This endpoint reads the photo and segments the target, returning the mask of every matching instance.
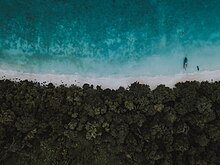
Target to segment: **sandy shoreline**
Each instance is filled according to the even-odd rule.
[[[66,84],[69,86],[73,84],[80,86],[81,86],[86,83],[91,84],[95,85],[93,86],[100,85],[103,89],[107,88],[116,89],[122,86],[126,88],[127,87],[132,83],[137,81],[143,84],[148,84],[153,90],[158,84],[163,84],[167,86],[172,88],[177,82],[194,81],[192,80],[203,81],[220,81],[220,70],[210,71],[204,71],[192,73],[183,73],[170,76],[161,76],[149,77],[145,76],[133,77],[121,77],[117,76],[101,77],[85,77],[78,75],[69,75],[49,74],[45,74],[25,73],[13,71],[0,70],[0,79],[9,79],[14,81],[25,80],[25,79],[42,83],[52,83],[57,86],[57,85]]]

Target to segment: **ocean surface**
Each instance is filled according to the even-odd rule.
[[[132,76],[140,76],[171,75],[185,72],[183,68],[183,61],[184,57],[188,57],[188,67],[186,72],[197,72],[196,67],[199,66],[201,71],[206,70],[216,70],[220,68],[220,0],[0,0],[0,69],[31,73],[78,74],[82,75],[109,76],[113,75]]]

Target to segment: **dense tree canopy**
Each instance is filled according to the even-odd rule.
[[[160,84],[156,89],[151,90],[148,85],[140,84],[136,82],[132,84],[126,89],[121,87],[116,90],[107,89],[103,89],[98,85],[95,89],[92,85],[84,84],[82,88],[74,85],[67,87],[63,85],[56,87],[51,83],[47,85],[43,84],[26,81],[14,82],[7,80],[0,80],[0,164],[31,164],[35,165],[42,164],[62,164],[66,165],[77,164],[111,165],[138,164],[158,165],[197,164],[209,165],[220,164],[220,82],[209,83],[205,82],[200,83],[195,81],[176,84],[175,88],[171,89]]]

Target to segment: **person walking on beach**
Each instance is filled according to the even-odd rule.
[[[183,66],[186,71],[186,69],[188,64],[188,60],[186,56],[184,59],[184,61]]]
[[[199,71],[199,66],[197,66],[197,71]]]

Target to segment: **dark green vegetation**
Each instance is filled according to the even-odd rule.
[[[178,83],[174,89],[171,89],[162,85],[151,91],[148,85],[134,83],[127,89],[120,87],[118,90],[102,89],[98,85],[94,90],[93,86],[86,84],[82,88],[75,86],[68,87],[62,86],[56,87],[51,84],[45,85],[26,81],[14,82],[7,80],[0,80],[0,164],[44,165],[59,164],[90,165],[145,164],[149,165],[154,164],[162,165],[195,164],[209,165],[220,164],[220,82],[211,83],[205,82],[194,82]]]

